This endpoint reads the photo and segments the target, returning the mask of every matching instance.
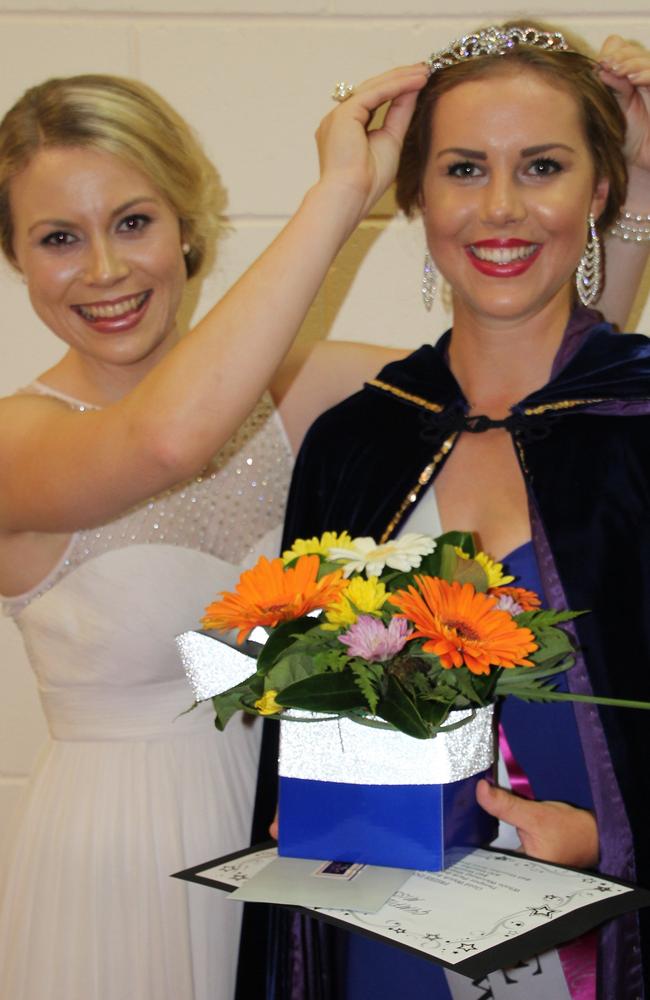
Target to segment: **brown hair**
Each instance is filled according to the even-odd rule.
[[[627,169],[623,152],[626,128],[625,118],[612,91],[598,77],[594,60],[581,52],[550,50],[523,45],[515,45],[503,55],[489,55],[470,58],[433,73],[418,97],[415,111],[406,134],[396,181],[397,203],[407,216],[412,216],[419,205],[423,178],[430,148],[433,112],[438,98],[461,83],[506,71],[530,69],[545,77],[554,85],[562,88],[574,96],[578,104],[586,138],[593,160],[596,179],[606,178],[609,182],[609,194],[597,226],[604,232],[615,220],[625,199],[627,187]],[[555,30],[536,23],[518,21],[505,23],[502,28],[530,26],[544,30]]]
[[[11,180],[26,167],[39,149],[47,147],[82,147],[113,154],[144,174],[166,200],[178,217],[183,240],[191,246],[184,259],[189,278],[201,269],[214,241],[225,196],[216,171],[187,123],[154,91],[140,82],[110,75],[88,74],[46,81],[26,91],[0,123],[0,247],[11,264],[15,266],[9,192]]]

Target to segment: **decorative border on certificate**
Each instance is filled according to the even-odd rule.
[[[650,905],[650,891],[615,879],[527,858],[517,853],[487,848],[476,850],[442,872],[405,872],[405,882],[375,914],[318,908],[293,907],[331,923],[401,947],[466,976],[480,978],[499,969],[509,967],[577,937],[610,918]],[[231,892],[277,857],[275,842],[268,842],[175,874],[179,878]]]

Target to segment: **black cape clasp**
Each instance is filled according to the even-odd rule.
[[[433,415],[429,413],[421,415],[421,439],[432,440],[442,435],[447,436],[453,432],[478,434],[494,429],[505,429],[512,435],[524,441],[538,440],[547,436],[554,424],[561,414],[556,412],[547,412],[543,414],[529,415],[516,411],[501,419],[493,419],[483,414],[468,415],[459,406],[440,414]]]
[[[478,415],[464,415],[464,421],[462,429],[470,433],[481,433],[491,429],[504,428],[508,430],[514,430],[516,421],[513,422],[513,415],[500,420],[495,420],[485,415],[482,414]]]

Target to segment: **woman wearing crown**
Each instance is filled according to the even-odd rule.
[[[616,65],[594,72],[594,64],[557,34],[512,24],[465,38],[430,58],[431,77],[421,92],[403,147],[397,182],[398,201],[405,213],[422,215],[427,251],[422,294],[430,302],[437,269],[451,286],[454,326],[440,341],[386,367],[363,390],[320,417],[305,438],[291,488],[285,542],[335,529],[386,539],[402,531],[473,530],[480,544],[526,585],[538,586],[552,605],[591,609],[576,625],[581,654],[567,681],[574,691],[648,700],[650,640],[645,622],[649,597],[650,411],[650,346],[643,336],[618,337],[593,309],[602,283],[600,237],[609,231],[641,242],[648,237],[648,220],[624,206],[627,177],[624,156],[626,102],[637,102],[628,135],[635,185],[650,165],[650,148],[634,124],[647,116],[649,73],[634,76],[635,47],[622,46]],[[478,800],[487,811],[514,826],[524,851],[537,858],[590,868],[650,886],[650,840],[645,809],[650,787],[645,761],[645,719],[581,706],[542,717],[520,703],[505,706],[502,750],[524,778],[519,794],[482,783]],[[581,941],[546,962],[539,995],[526,985],[525,996],[633,998],[650,988],[650,922],[643,912],[604,926],[597,942]],[[348,998],[395,995],[474,996],[430,966],[412,986],[395,950],[384,964],[375,945],[370,960],[356,938],[349,953]],[[519,995],[515,976],[486,981],[494,997]],[[640,89],[620,87],[618,102],[609,87],[623,61]]]

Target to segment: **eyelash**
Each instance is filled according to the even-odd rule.
[[[447,175],[451,177],[456,177],[462,179],[468,179],[476,175],[475,171],[479,169],[477,165],[471,161],[461,161],[449,164],[447,171]]]
[[[537,167],[541,167],[544,169],[535,171],[535,176],[541,177],[560,172],[563,169],[561,164],[556,160],[550,157],[540,157],[532,161],[529,166],[529,170]]]
[[[559,172],[563,169],[561,164],[556,160],[550,157],[539,157],[529,162],[525,172],[530,173],[537,177],[545,177]],[[447,167],[447,175],[451,177],[455,177],[463,180],[467,180],[480,175],[481,165],[469,160],[452,163]]]
[[[40,241],[42,246],[59,247],[65,247],[71,244],[75,239],[71,233],[64,231],[55,231],[48,234]]]
[[[121,230],[124,224],[137,223],[137,225],[126,225],[126,232],[141,232],[152,221],[151,216],[144,213],[136,213],[123,218],[118,225],[118,230]]]
[[[151,216],[145,213],[136,213],[125,217],[118,222],[117,227],[117,231],[129,234],[142,232],[152,221]],[[44,247],[65,248],[77,242],[77,237],[72,233],[62,230],[58,230],[47,234],[40,242]]]

